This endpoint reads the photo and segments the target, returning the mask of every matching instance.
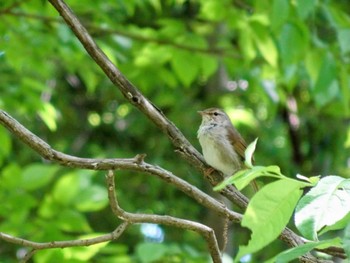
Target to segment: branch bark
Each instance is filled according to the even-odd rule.
[[[43,242],[35,242],[20,238],[16,237],[0,232],[0,238],[10,243],[11,243],[23,246],[31,247],[33,249],[27,253],[22,260],[22,262],[26,262],[39,250],[51,248],[61,248],[81,246],[89,246],[91,245],[118,239],[127,228],[130,225],[126,222],[121,223],[113,232],[93,238],[88,239],[76,240],[57,241]]]
[[[139,214],[126,212],[119,206],[116,195],[114,173],[110,170],[107,175],[108,196],[111,208],[116,217],[122,220],[131,224],[138,223],[148,223],[161,224],[184,229],[194,231],[198,233],[204,237],[208,245],[208,248],[214,263],[221,263],[221,256],[215,234],[213,230],[207,226],[197,222],[182,219],[170,216],[153,215],[143,214]]]

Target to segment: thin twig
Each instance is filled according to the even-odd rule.
[[[129,225],[127,222],[124,222],[118,226],[113,232],[93,238],[78,240],[55,241],[45,242],[35,242],[20,238],[16,237],[0,232],[0,238],[10,243],[33,248],[34,249],[28,252],[31,256],[38,250],[53,248],[61,248],[81,246],[88,246],[104,242],[115,240],[119,238]],[[24,257],[28,260],[30,258]]]
[[[221,255],[217,241],[213,230],[207,226],[197,222],[178,218],[171,216],[165,215],[167,216],[132,213],[126,212],[119,206],[116,194],[115,187],[115,183],[114,172],[110,169],[106,177],[108,192],[108,196],[110,205],[113,212],[115,216],[131,224],[136,223],[148,223],[161,224],[165,225],[179,228],[193,231],[198,233],[203,236],[206,240],[212,259],[214,263],[221,263]]]

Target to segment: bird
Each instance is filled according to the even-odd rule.
[[[244,168],[245,151],[247,147],[247,144],[241,135],[233,125],[229,117],[222,109],[216,108],[209,108],[198,112],[202,117],[202,121],[197,134],[198,139],[202,149],[202,153],[207,164],[208,164],[215,169],[223,173],[224,177],[232,176],[237,171]],[[254,189],[257,190],[255,181],[253,184]]]

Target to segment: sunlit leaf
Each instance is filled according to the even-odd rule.
[[[242,226],[249,228],[252,232],[251,238],[247,246],[240,246],[238,255],[236,257],[236,262],[243,256],[260,250],[278,237],[287,224],[302,193],[301,188],[304,184],[296,180],[286,179],[282,179],[275,182],[268,184],[259,190],[253,197],[249,203],[242,220]]]
[[[276,67],[277,66],[278,54],[276,46],[267,28],[262,25],[258,23],[252,23],[252,27],[254,30],[254,35],[255,43],[263,57],[272,67]]]
[[[347,190],[346,192],[344,189],[344,182],[348,182],[350,180],[335,176],[326,176],[319,181],[317,185],[310,190],[300,201],[296,209],[295,219],[295,223],[300,232],[307,238],[311,240],[317,240],[317,232],[326,226],[331,226],[335,224],[350,212],[350,202],[349,185],[345,185]]]
[[[256,138],[253,142],[248,145],[245,151],[245,163],[247,167],[252,168],[253,166],[252,161],[253,163],[253,155],[255,151],[258,138]]]

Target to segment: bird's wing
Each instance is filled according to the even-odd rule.
[[[245,141],[239,133],[232,127],[232,129],[228,129],[228,136],[232,146],[233,146],[235,150],[244,161],[245,157],[245,151],[247,146]]]

